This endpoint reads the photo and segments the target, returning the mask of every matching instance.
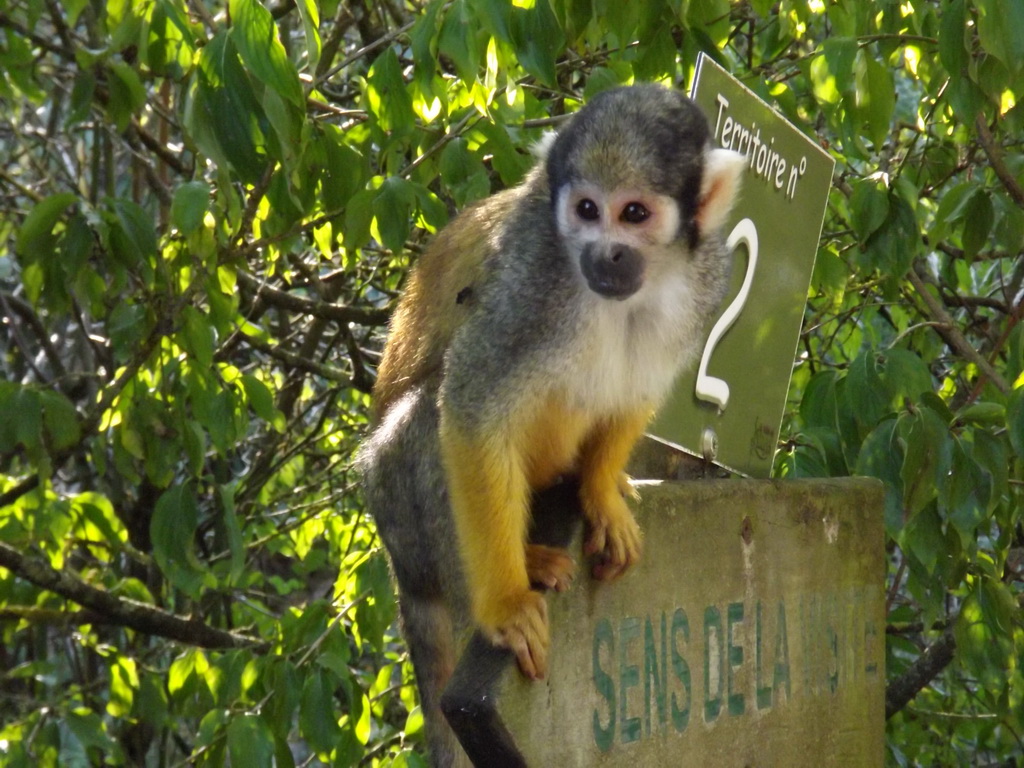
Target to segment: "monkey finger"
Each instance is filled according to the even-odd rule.
[[[520,670],[529,679],[536,680],[545,677],[547,666],[548,630],[547,617],[547,605],[542,595],[533,591],[528,591],[515,601],[515,606],[506,622],[497,628],[496,637],[497,644],[510,649],[515,653]]]
[[[508,639],[509,646],[512,651],[516,655],[517,663],[522,674],[530,680],[535,680],[539,679],[538,670],[531,653],[529,645],[523,635],[516,633]]]
[[[601,523],[599,524],[591,524],[588,531],[587,538],[584,545],[584,553],[589,556],[604,552],[606,546],[608,530],[605,524]]]
[[[560,592],[567,590],[575,575],[576,563],[565,549],[535,544],[529,544],[526,548],[526,560],[527,572],[531,585],[535,585]]]

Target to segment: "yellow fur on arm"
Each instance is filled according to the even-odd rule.
[[[600,421],[592,430],[583,447],[580,464],[581,476],[581,492],[586,515],[599,514],[599,509],[618,509],[626,506],[621,502],[625,468],[633,448],[643,433],[652,416],[652,410],[645,407]]]
[[[515,438],[507,429],[497,429],[485,436],[470,435],[443,419],[440,436],[452,510],[455,521],[474,617],[484,629],[493,631],[505,624],[520,605],[523,594],[529,592],[530,586],[526,568],[525,543],[528,528],[529,490]]]

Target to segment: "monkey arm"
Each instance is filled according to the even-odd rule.
[[[584,551],[588,554],[599,554],[599,560],[592,573],[597,579],[612,579],[618,576],[639,559],[641,544],[640,530],[623,496],[635,495],[623,470],[635,444],[650,421],[651,408],[642,407],[600,421],[590,434],[583,446],[580,463],[581,485],[581,500],[588,531]]]
[[[518,433],[507,425],[512,420],[501,419],[503,423],[468,426],[442,404],[440,438],[450,497],[474,619],[490,641],[513,650],[524,674],[533,679],[545,675],[548,640],[546,604],[540,594],[530,589],[525,550],[529,521],[530,490],[525,476]]]

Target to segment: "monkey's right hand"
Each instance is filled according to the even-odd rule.
[[[539,592],[528,590],[517,597],[506,601],[504,607],[505,617],[498,621],[493,631],[487,633],[492,643],[499,646],[508,648],[515,653],[520,670],[527,677],[533,680],[541,679],[546,675],[549,638],[546,601]]]

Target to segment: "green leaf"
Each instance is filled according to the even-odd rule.
[[[851,182],[852,192],[849,203],[850,209],[851,223],[860,240],[864,243],[885,221],[889,212],[889,202],[885,186],[875,179],[864,179]]]
[[[956,413],[957,423],[965,424],[988,425],[1002,425],[1006,418],[1006,408],[1002,404],[991,402],[974,402]]]
[[[161,569],[171,583],[193,597],[197,597],[205,579],[205,570],[195,555],[194,540],[198,523],[199,510],[194,493],[189,485],[174,485],[162,494],[156,503],[150,527],[150,532],[153,548],[153,555]]]
[[[341,734],[334,708],[333,687],[330,682],[334,675],[319,668],[310,668],[307,673],[302,689],[299,719],[299,731],[315,751],[322,754],[330,753]]]
[[[229,7],[232,20],[231,36],[245,64],[255,77],[301,110],[305,110],[305,101],[298,75],[278,37],[277,30],[270,12],[255,0],[230,0]]]
[[[1017,611],[1015,600],[1005,585],[986,577],[978,577],[963,603],[954,628],[958,656],[963,659],[968,670],[986,682],[1000,687],[1007,684],[1006,671],[1011,664],[1011,657],[1014,651],[1014,643],[1011,634],[1014,626],[1013,617]]]
[[[373,220],[374,202],[378,194],[376,190],[366,189],[355,194],[350,200],[345,213],[345,226],[343,232],[343,241],[346,248],[350,250],[361,248],[369,242],[371,234],[371,225]]]
[[[868,239],[865,245],[865,252],[868,267],[879,271],[892,279],[898,279],[905,275],[916,257],[920,248],[921,240],[916,218],[913,210],[905,199],[891,191],[888,197],[889,210],[884,222]]]
[[[1019,458],[1024,459],[1024,387],[1019,387],[1011,393],[1007,403],[1007,429],[1011,445]]]
[[[364,156],[355,148],[346,143],[342,132],[334,126],[326,126],[320,141],[325,153],[326,159],[321,176],[321,194],[325,209],[330,212],[342,210],[353,196],[365,186],[368,175],[368,165]]]
[[[838,408],[836,396],[836,382],[837,376],[835,371],[827,370],[815,374],[808,383],[800,404],[800,415],[805,425],[813,427],[822,427],[833,430],[838,429]]]
[[[108,330],[115,359],[120,362],[128,359],[137,351],[139,342],[142,338],[146,330],[145,324],[146,314],[145,308],[128,302],[120,302],[111,312],[108,322]]]
[[[827,64],[828,71],[834,79],[834,87],[840,94],[847,94],[853,89],[854,83],[855,63],[858,50],[858,43],[856,38],[850,37],[831,37],[822,42],[822,54]]]
[[[902,534],[900,541],[902,546],[917,559],[929,575],[934,575],[942,560],[946,559],[950,551],[949,543],[943,533],[943,527],[934,505],[930,505],[912,517]]]
[[[436,50],[436,37],[438,30],[438,15],[444,4],[436,2],[428,4],[423,12],[419,14],[410,33],[411,49],[417,81],[424,90],[429,90],[436,68],[436,60],[434,54]]]
[[[963,77],[969,60],[967,48],[965,42],[966,25],[964,0],[953,0],[945,5],[940,16],[940,22],[938,46],[940,61],[950,75],[956,78]]]
[[[673,35],[672,27],[667,24],[660,24],[652,35],[641,48],[641,54],[635,62],[633,67],[637,80],[658,80],[674,72],[677,54],[677,49]]]
[[[555,67],[556,57],[560,54],[565,42],[562,30],[557,19],[551,9],[549,0],[536,0],[531,8],[514,8],[512,17],[513,27],[513,37],[519,62],[527,71],[546,85],[555,86],[557,82]]]
[[[382,243],[388,249],[395,252],[402,250],[409,235],[411,210],[415,202],[415,194],[409,182],[402,177],[388,177],[383,183],[374,198],[372,208]]]
[[[448,143],[441,155],[440,164],[440,172],[444,181],[451,188],[457,208],[461,208],[469,203],[487,196],[490,192],[490,182],[484,164],[468,150],[466,140],[461,137],[457,137]]]
[[[885,484],[885,519],[886,531],[890,538],[896,538],[903,528],[905,520],[903,501],[903,481],[901,475],[901,469],[904,462],[904,452],[899,441],[897,431],[899,424],[898,419],[890,419],[877,426],[865,439],[859,451],[856,474],[881,479]]]
[[[76,708],[66,713],[63,719],[69,730],[84,749],[97,748],[101,753],[113,756],[120,753],[119,745],[108,733],[99,715],[85,708]]]
[[[906,397],[913,401],[917,401],[923,393],[933,391],[934,386],[931,373],[927,365],[921,356],[907,349],[894,348],[887,350],[884,354],[884,369],[883,380],[887,389],[897,397]]]
[[[242,375],[242,383],[248,401],[257,415],[262,419],[273,426],[277,431],[283,433],[285,426],[285,419],[283,414],[275,407],[273,395],[269,388],[259,378],[247,373]]]
[[[127,657],[117,657],[112,662],[109,671],[110,680],[109,699],[106,710],[111,717],[118,718],[125,717],[131,714],[136,691],[139,686],[139,681],[136,663],[134,659]]]
[[[858,356],[851,364],[843,386],[842,396],[855,420],[860,424],[872,429],[889,410],[890,397],[887,392],[880,375],[875,354],[869,350]]]
[[[15,248],[18,254],[24,258],[35,258],[40,252],[51,250],[53,246],[53,230],[66,208],[79,201],[78,195],[71,193],[59,193],[46,198],[35,205],[19,229]]]
[[[273,736],[265,721],[260,716],[252,714],[242,714],[231,719],[226,728],[228,751],[232,765],[250,768],[270,768],[273,764],[275,749]]]
[[[171,220],[174,225],[182,234],[187,235],[197,230],[203,223],[205,215],[209,209],[210,191],[209,185],[203,181],[191,181],[178,186],[175,190],[171,207]]]
[[[861,118],[866,124],[876,148],[881,147],[888,135],[895,106],[895,86],[892,73],[887,66],[861,50],[858,55],[863,55],[863,69],[857,67],[856,88],[856,105]]]
[[[51,449],[58,452],[65,450],[77,444],[81,439],[81,427],[79,415],[73,404],[61,393],[51,390],[44,390],[39,393],[42,409],[43,421],[49,440]]]
[[[985,246],[994,222],[994,211],[991,199],[987,191],[979,187],[969,198],[964,212],[962,241],[965,258],[971,259]]]
[[[393,48],[388,48],[376,58],[367,75],[365,93],[368,110],[377,117],[380,129],[384,131],[406,131],[415,125],[415,114],[399,61]]]
[[[982,47],[1002,62],[1013,76],[1019,76],[1024,71],[1024,4],[1018,0],[977,0],[977,28]]]
[[[123,263],[130,265],[141,259],[152,259],[158,253],[158,245],[153,216],[133,201],[119,198],[110,202],[110,207],[115,215],[118,226],[111,229],[111,244],[123,252],[119,255]]]
[[[396,603],[386,559],[380,551],[365,560],[356,570],[356,594],[362,594],[369,591],[370,597],[358,603],[356,607],[356,618],[361,634],[382,653],[384,648],[384,633],[394,620],[396,611]]]
[[[91,110],[96,87],[96,75],[91,71],[80,71],[76,76],[70,100],[69,110],[64,127],[69,128],[88,119]]]
[[[107,111],[120,133],[126,130],[133,115],[146,104],[147,94],[137,72],[130,65],[123,61],[113,60],[108,64],[111,75],[108,79],[109,89],[109,99],[107,105]]]
[[[956,438],[953,442],[950,468],[947,474],[942,478],[941,487],[938,497],[940,512],[952,523],[954,528],[960,535],[962,546],[966,550],[974,543],[978,527],[985,518],[992,491],[992,477],[983,472],[981,468],[968,453],[962,441]]]
[[[202,151],[219,164],[226,164],[233,168],[245,183],[256,184],[262,176],[267,162],[265,140],[260,123],[266,119],[262,108],[253,91],[251,83],[239,60],[234,44],[226,33],[222,32],[213,37],[202,49],[199,59],[199,65],[194,75],[194,89],[185,109],[185,125],[191,137]]]
[[[471,83],[475,81],[478,72],[480,57],[475,31],[477,27],[477,20],[470,10],[467,0],[455,0],[445,13],[437,40],[438,52],[449,57],[461,78]]]
[[[13,395],[11,402],[15,442],[31,449],[39,445],[41,436],[42,418],[42,397],[37,390],[27,387],[21,387]]]
[[[937,490],[944,481],[950,469],[953,444],[947,425],[930,408],[920,408],[913,415],[901,417],[899,434],[904,444],[904,462],[901,470],[904,492],[904,504],[912,516],[936,497]]]
[[[265,687],[274,694],[267,700],[262,713],[278,738],[287,738],[291,728],[295,711],[298,706],[303,687],[298,674],[293,663],[281,656],[273,656],[265,659],[261,678]]]
[[[209,318],[205,316],[193,306],[189,305],[182,309],[182,333],[184,342],[183,346],[192,354],[199,365],[205,368],[212,367],[215,341],[213,329]]]
[[[318,6],[315,0],[297,0],[296,5],[302,20],[306,43],[308,64],[310,68],[315,69],[321,55],[321,40],[319,32],[320,19]]]

